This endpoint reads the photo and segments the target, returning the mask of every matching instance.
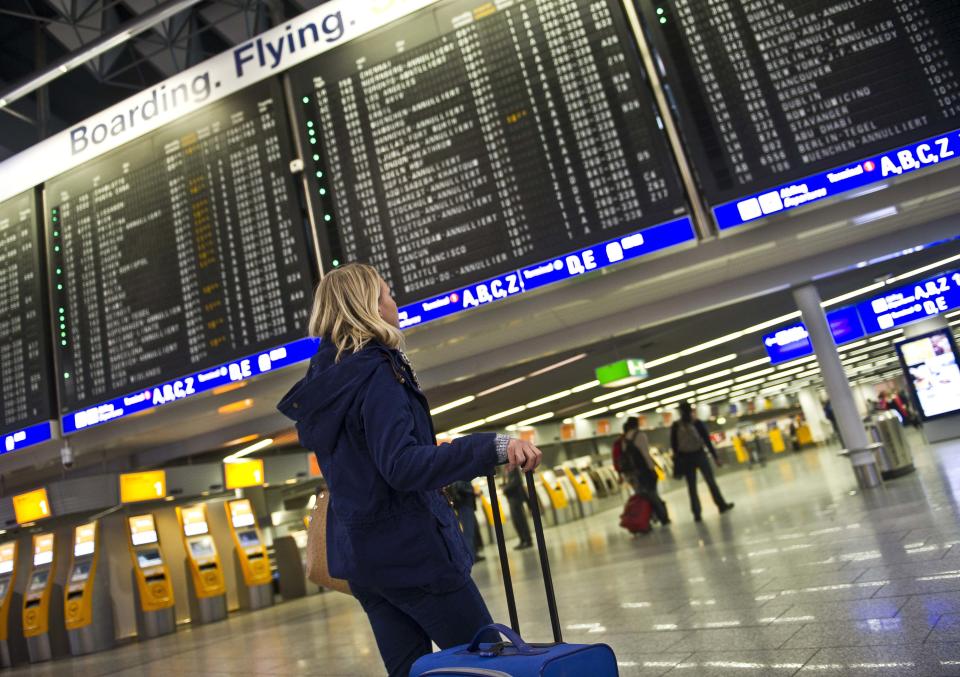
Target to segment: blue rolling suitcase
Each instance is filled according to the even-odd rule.
[[[529,503],[533,519],[554,639],[552,644],[527,644],[520,636],[516,605],[496,490],[494,476],[488,477],[494,522],[505,588],[511,627],[495,624],[482,629],[470,644],[458,646],[420,658],[411,669],[410,677],[618,677],[617,661],[612,649],[604,644],[580,645],[563,643],[561,629],[544,536],[538,499],[532,474],[527,473],[527,482],[530,498]],[[488,638],[491,632],[497,633],[507,640],[494,643],[481,641],[482,636]]]

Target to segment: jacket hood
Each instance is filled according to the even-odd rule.
[[[301,435],[301,442],[313,449],[321,447],[332,450],[343,428],[345,419],[358,395],[363,392],[373,372],[386,361],[393,364],[393,358],[388,348],[378,344],[370,344],[357,353],[343,355],[340,362],[336,362],[336,348],[328,341],[321,341],[317,352],[311,360],[306,375],[291,388],[278,404],[278,410],[296,423]],[[304,439],[301,424],[309,418],[309,441]]]

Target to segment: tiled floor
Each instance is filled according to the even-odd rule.
[[[617,513],[610,511],[547,531],[566,640],[577,642],[607,642],[616,650],[623,675],[960,675],[960,528],[957,517],[960,492],[960,441],[926,449],[914,436],[918,472],[865,495],[856,491],[850,468],[831,451],[812,451],[775,459],[765,468],[722,476],[722,489],[738,508],[723,518],[709,510],[702,525],[693,524],[683,492],[666,494],[675,525],[635,539],[617,528]],[[13,670],[10,675],[103,677],[226,675],[383,675],[372,636],[357,605],[349,597],[327,593],[256,613],[231,617],[227,622],[121,648],[110,653]],[[524,636],[535,641],[549,641],[549,628],[534,552],[512,553]],[[497,619],[506,617],[494,550],[488,547],[488,560],[475,568],[475,576]]]

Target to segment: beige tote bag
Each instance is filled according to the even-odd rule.
[[[314,583],[323,587],[345,593],[352,594],[347,580],[331,577],[328,566],[326,537],[327,525],[327,513],[330,495],[327,489],[318,494],[316,504],[311,514],[307,532],[306,561],[306,573],[309,580]]]

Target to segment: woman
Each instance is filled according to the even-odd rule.
[[[722,514],[734,508],[734,503],[727,503],[721,493],[716,481],[712,467],[704,449],[706,446],[717,465],[721,464],[705,426],[701,421],[694,419],[691,404],[685,401],[679,404],[681,419],[674,422],[671,428],[671,446],[674,455],[675,477],[686,477],[692,512],[697,523],[702,521],[702,510],[697,488],[697,469],[702,473],[707,483],[714,501]]]
[[[656,464],[650,453],[649,441],[645,433],[640,430],[638,419],[630,416],[624,423],[621,462],[624,467],[629,469],[630,482],[636,493],[643,495],[651,504],[655,516],[665,526],[671,523],[666,505],[658,494],[657,485],[659,479],[656,470]]]
[[[406,676],[416,659],[431,651],[431,640],[444,649],[470,641],[477,631],[492,620],[484,602],[470,576],[472,546],[465,543],[455,515],[440,490],[446,485],[489,473],[501,462],[530,471],[537,467],[542,455],[532,444],[494,434],[473,434],[437,447],[428,405],[404,352],[397,307],[386,284],[371,266],[351,264],[327,273],[317,288],[308,332],[322,340],[305,376],[282,400],[278,409],[295,421],[302,445],[315,453],[331,492],[327,521],[327,553],[330,575],[345,579],[368,616],[385,666],[391,676]]]

